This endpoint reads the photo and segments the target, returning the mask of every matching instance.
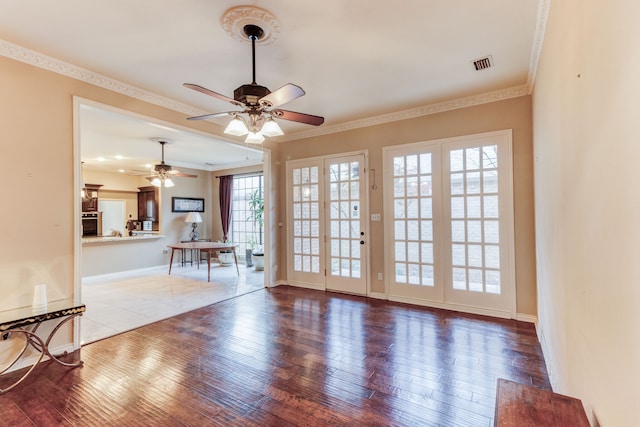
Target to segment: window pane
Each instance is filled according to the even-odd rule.
[[[454,150],[450,152],[450,170],[453,172],[459,171],[463,170],[464,166],[463,159],[463,150]]]
[[[451,179],[450,177],[451,184],[451,188],[450,190],[451,194],[457,195],[460,194],[464,194],[464,174],[462,173],[453,173],[455,174],[451,174]]]
[[[252,248],[256,245],[263,245],[263,228],[259,223],[254,214],[254,207],[260,208],[260,200],[263,196],[263,176],[261,175],[243,176],[234,176],[233,181],[232,202],[233,206],[229,237],[233,243],[238,244],[237,255],[242,263],[245,259],[245,255],[246,249]],[[301,197],[300,187],[294,186],[293,191],[294,200],[299,201]],[[300,170],[294,170],[294,181],[300,182]]]
[[[459,220],[455,220],[451,222],[451,226],[452,242],[460,242],[462,243],[466,241],[465,236],[466,236],[465,229],[465,221]]]
[[[421,240],[426,241],[433,241],[432,221],[427,220],[423,220],[422,222],[421,220]]]

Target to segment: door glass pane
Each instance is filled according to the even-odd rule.
[[[450,179],[452,192],[450,196],[451,211],[452,263],[453,289],[501,294],[499,274],[500,265],[498,196],[496,192],[498,188],[497,145],[481,147],[473,147],[462,150],[451,150],[450,155]]]
[[[394,157],[394,188],[393,192],[394,218],[394,247],[395,281],[399,283],[406,283],[413,286],[434,286],[433,224],[431,220],[433,216],[432,195],[432,157],[430,153],[424,153]]]
[[[331,201],[330,205],[331,213],[331,231],[329,237],[329,243],[332,255],[330,274],[334,276],[357,278],[361,278],[361,257],[362,247],[360,243],[362,229],[360,207],[360,182],[361,178],[360,163],[356,162],[342,162],[329,164],[328,168],[329,172],[328,181],[330,190],[329,195]],[[404,210],[403,206],[398,208]]]
[[[293,195],[293,217],[294,221],[293,234],[293,270],[299,272],[309,272],[318,273],[320,269],[318,256],[320,251],[319,218],[320,210],[318,188],[318,166],[293,169],[292,189]]]

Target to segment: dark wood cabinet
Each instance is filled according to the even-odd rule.
[[[85,184],[83,191],[84,191],[84,196],[82,199],[82,212],[98,212],[98,193],[99,189],[103,185],[91,184]]]
[[[152,221],[152,230],[159,231],[159,213],[158,211],[159,207],[157,186],[146,186],[144,187],[138,187],[139,190],[138,195],[138,221]]]

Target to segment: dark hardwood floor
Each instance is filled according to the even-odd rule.
[[[482,317],[352,296],[281,286],[271,290],[262,290],[209,306],[82,347],[83,368],[70,369],[46,362],[26,382],[0,398],[0,424],[13,426],[104,425],[141,426],[272,425],[333,426],[491,426],[493,422],[497,377],[551,389],[533,324]]]

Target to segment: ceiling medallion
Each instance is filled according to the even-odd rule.
[[[249,24],[259,26],[264,32],[260,39],[256,40],[256,44],[269,44],[278,38],[280,31],[280,24],[276,17],[268,11],[254,6],[238,6],[230,9],[225,12],[222,17],[222,24],[225,31],[235,39],[245,43],[251,43],[251,41],[244,32],[244,27]]]

